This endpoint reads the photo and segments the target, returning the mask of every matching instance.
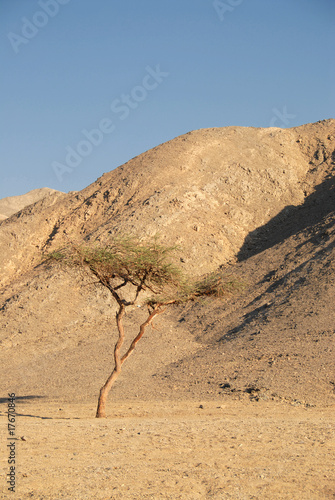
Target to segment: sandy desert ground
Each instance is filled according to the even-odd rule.
[[[185,499],[329,499],[335,498],[334,458],[335,454],[334,407],[322,408],[297,406],[290,404],[225,400],[209,401],[193,400],[181,402],[169,401],[153,403],[138,401],[113,402],[108,419],[93,419],[95,404],[61,404],[55,401],[29,400],[17,400],[16,439],[17,472],[15,493],[10,492],[2,479],[1,498],[54,500],[59,499]],[[7,433],[6,401],[1,401],[1,418],[2,452]],[[8,469],[6,451],[1,460],[2,471]]]

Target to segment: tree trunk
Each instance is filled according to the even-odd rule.
[[[131,344],[128,350],[121,359],[120,356],[120,350],[124,341],[124,329],[122,321],[125,311],[125,306],[121,302],[119,310],[116,316],[117,325],[119,333],[119,337],[114,350],[114,354],[115,366],[113,371],[100,391],[96,415],[96,418],[106,418],[106,404],[107,398],[112,386],[118,377],[121,371],[122,365],[134,350],[137,343],[142,337],[145,331],[145,329],[152,321],[156,315],[162,314],[165,310],[160,310],[161,305],[157,304],[144,323],[140,325],[140,331]]]
[[[120,374],[121,370],[122,363],[120,357],[120,350],[123,344],[124,340],[124,329],[122,321],[123,317],[125,313],[125,305],[121,302],[119,305],[119,310],[116,315],[116,319],[119,335],[118,340],[115,346],[114,351],[114,360],[115,364],[114,369],[110,376],[100,391],[96,415],[97,418],[106,418],[106,410],[105,412],[107,398],[111,388],[113,384]]]
[[[121,367],[119,371],[118,370],[117,372],[115,368],[114,369],[111,375],[105,384],[100,390],[96,415],[96,418],[105,418],[106,416],[106,404],[107,398],[111,388],[115,381],[118,377],[121,371]]]

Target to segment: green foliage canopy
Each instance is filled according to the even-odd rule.
[[[206,296],[221,297],[234,291],[240,286],[236,280],[227,281],[221,273],[217,272],[211,273],[201,280],[195,281],[184,275],[180,268],[173,263],[173,256],[177,247],[160,244],[155,237],[152,241],[144,243],[134,238],[128,238],[115,238],[112,243],[105,246],[99,245],[68,245],[48,254],[47,260],[57,261],[72,266],[88,267],[103,285],[107,286],[113,294],[129,283],[136,287],[135,301],[142,290],[149,290],[153,295],[147,299],[147,305],[180,303]]]

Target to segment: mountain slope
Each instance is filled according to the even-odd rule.
[[[224,269],[247,285],[244,294],[213,301],[208,300],[172,309],[158,319],[139,344],[133,357],[125,366],[120,379],[113,390],[112,401],[138,397],[142,400],[181,399],[207,399],[231,397],[288,401],[297,404],[335,404],[334,340],[335,258],[335,215],[333,211],[318,222],[293,234],[272,246]],[[34,394],[74,402],[95,398],[110,369],[116,332],[114,323],[115,307],[110,295],[104,289],[91,285],[92,278],[75,270],[41,266],[2,291],[1,340],[2,348],[0,378],[18,394]],[[141,308],[134,308],[126,316],[126,332],[128,343],[147,313]],[[306,210],[305,203],[299,210]],[[11,369],[6,365],[10,359]]]
[[[194,131],[161,145],[137,157],[115,170],[106,174],[79,193],[66,195],[57,193],[18,213],[0,224],[0,270],[3,284],[32,268],[40,260],[42,252],[56,247],[68,241],[98,240],[106,243],[113,233],[123,232],[139,234],[144,237],[159,232],[166,242],[179,244],[183,249],[181,259],[186,270],[200,275],[216,268],[236,255],[248,234],[267,222],[288,206],[297,206],[331,170],[335,145],[335,119],[321,122],[284,130],[275,128],[263,129],[232,127]]]
[[[288,130],[227,128],[197,131],[160,146],[101,178],[78,194],[68,195],[56,193],[15,215],[0,225],[3,266],[10,272],[2,277],[5,285],[0,291],[0,339],[1,345],[0,376],[5,386],[20,394],[32,394],[70,401],[94,400],[110,369],[115,335],[114,319],[115,307],[108,292],[93,285],[90,276],[77,270],[35,264],[39,262],[42,249],[50,249],[70,239],[107,241],[113,232],[137,232],[145,236],[159,230],[167,242],[182,242],[184,266],[195,274],[219,267],[246,284],[245,293],[222,300],[199,302],[170,310],[159,318],[138,345],[136,354],[125,367],[112,395],[112,400],[137,397],[142,400],[190,398],[207,399],[231,397],[288,401],[294,404],[333,404],[335,396],[334,349],[334,258],[335,236],[334,155],[335,120],[328,120]],[[134,335],[145,311],[136,307],[126,316],[126,331]],[[226,244],[219,247],[218,238],[226,236]],[[195,217],[199,226],[197,232],[193,228]]]

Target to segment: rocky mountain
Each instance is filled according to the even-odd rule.
[[[180,265],[195,276],[220,268],[246,284],[242,294],[221,300],[200,302],[173,309],[158,319],[155,329],[144,338],[115,388],[114,397],[122,399],[125,389],[130,398],[235,397],[265,398],[309,404],[333,404],[335,383],[333,342],[334,336],[334,207],[335,119],[289,129],[230,127],[195,131],[156,147],[103,176],[80,192],[67,194],[55,192],[18,212],[0,223],[1,329],[2,362],[0,375],[13,390],[75,400],[96,394],[110,368],[114,325],[114,305],[106,291],[92,285],[92,279],[75,271],[40,265],[43,253],[70,241],[100,241],[104,243],[118,233],[136,234],[143,238],[158,233],[165,242],[180,245]],[[126,326],[132,333],[144,313],[140,307],[129,312]]]
[[[51,194],[58,192],[52,189],[46,188],[41,188],[30,191],[23,195],[7,197],[0,200],[0,221],[5,219],[18,212],[24,208],[41,200],[47,197]]]
[[[56,247],[67,241],[97,240],[105,242],[116,232],[137,233],[144,236],[160,233],[165,241],[179,244],[183,249],[182,261],[186,270],[200,274],[213,270],[235,256],[240,249],[247,235],[272,219],[287,207],[299,205],[328,174],[331,167],[334,147],[334,119],[285,130],[275,128],[264,129],[232,127],[194,131],[159,146],[131,160],[124,165],[106,174],[82,191],[68,195],[57,192],[22,210],[0,226],[1,246],[0,268],[3,284],[31,268],[40,260],[42,252]]]

